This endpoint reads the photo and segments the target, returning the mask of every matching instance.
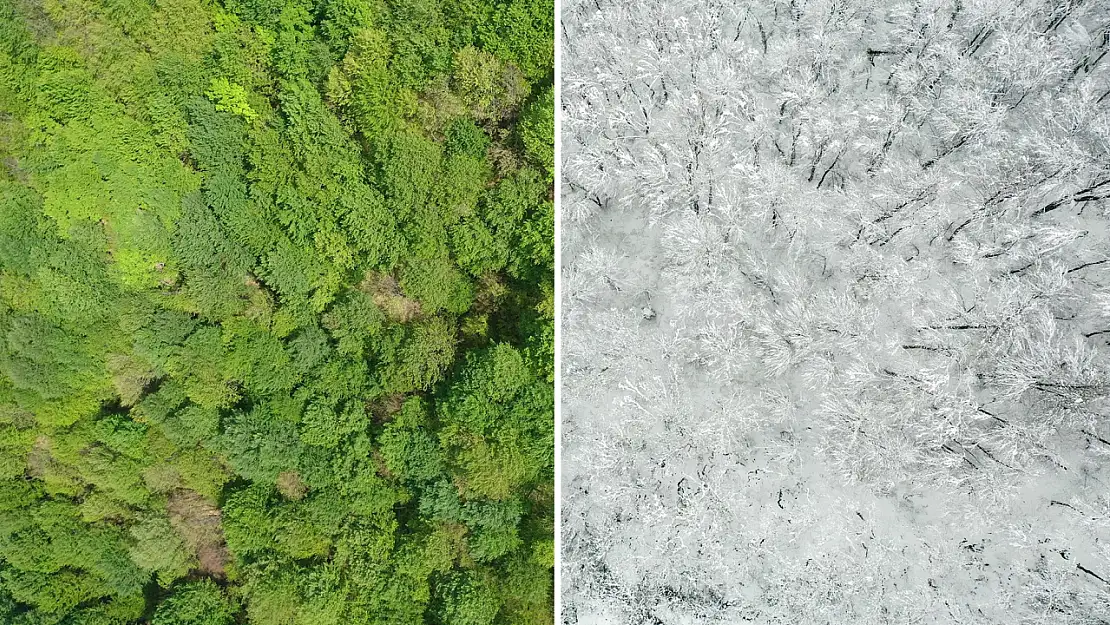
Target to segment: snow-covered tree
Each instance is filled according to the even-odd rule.
[[[1029,0],[591,1],[565,2],[562,18],[564,529],[564,592],[568,623],[589,614],[606,622],[912,623],[1103,622],[1110,618],[1110,517],[1105,494],[1110,475],[1110,17],[1107,2]]]

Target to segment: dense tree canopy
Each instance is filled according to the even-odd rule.
[[[278,625],[550,623],[552,616],[553,490],[553,272],[552,143],[553,7],[550,0],[164,0],[0,0],[0,622],[16,625]]]

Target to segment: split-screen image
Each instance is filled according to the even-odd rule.
[[[0,625],[1106,625],[1110,613],[1110,3],[1090,0],[0,0]]]

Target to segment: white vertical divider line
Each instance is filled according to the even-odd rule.
[[[562,343],[562,305],[561,192],[562,166],[561,153],[561,78],[562,43],[560,34],[553,33],[554,51],[554,76],[553,80],[554,98],[554,187],[553,191],[554,211],[554,308],[555,312],[554,327],[554,389],[555,393],[554,420],[554,583],[553,595],[554,603],[553,620],[559,624],[562,619],[562,582],[561,571],[562,549],[562,492],[561,483],[562,461],[561,456],[562,442],[561,409],[562,387],[561,359]],[[553,26],[561,33],[561,0],[554,0],[554,17]]]

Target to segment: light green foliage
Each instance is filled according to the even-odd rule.
[[[267,511],[272,491],[267,487],[257,483],[249,487],[229,494],[223,505],[223,529],[228,546],[243,560],[249,559],[256,553],[264,552],[274,546],[271,537],[274,523]]]
[[[159,585],[166,587],[175,580],[184,576],[195,564],[195,558],[188,550],[182,537],[175,532],[165,517],[151,516],[132,526],[130,531],[135,543],[131,549],[131,559],[142,569],[156,574]]]
[[[233,378],[241,382],[246,392],[255,396],[262,397],[272,394],[287,393],[300,380],[283,343],[278,337],[255,324],[240,319],[224,324],[225,340],[229,345],[228,358],[231,362],[230,368]]]
[[[536,562],[537,558],[514,557],[506,560],[502,565],[507,574],[501,580],[498,588],[502,601],[502,613],[506,621],[526,625],[544,625],[551,619],[547,606],[548,596],[552,589],[553,582],[551,572],[554,555],[553,541],[547,543],[545,547],[547,553],[545,562]]]
[[[236,608],[215,583],[208,579],[203,579],[195,582],[188,582],[176,585],[171,589],[171,593],[158,607],[152,621],[152,625],[231,625],[235,622]]]
[[[16,625],[308,625],[531,622],[551,613],[550,571],[535,562],[553,528],[552,509],[532,503],[551,478],[551,315],[536,311],[552,298],[552,180],[538,169],[550,162],[551,48],[553,24],[543,1],[320,0],[185,0],[34,3],[0,0],[0,502],[0,622]]]
[[[457,52],[453,60],[453,78],[454,88],[475,118],[482,120],[503,118],[512,112],[526,94],[526,82],[516,67],[505,63],[492,54],[474,47],[466,47]]]
[[[415,260],[405,265],[401,273],[401,284],[406,292],[422,302],[426,308],[434,311],[443,310],[454,313],[464,313],[473,302],[474,294],[473,286],[459,270],[443,259]]]
[[[373,28],[362,28],[352,35],[347,53],[343,61],[332,68],[327,80],[327,94],[330,102],[346,113],[359,130],[369,136],[376,136],[403,126],[406,118],[414,113],[416,102],[415,93],[401,87],[389,67],[393,52],[387,32]]]
[[[523,109],[518,126],[518,133],[526,155],[534,162],[543,167],[546,172],[549,183],[553,183],[554,177],[554,90],[549,87],[542,91]]]
[[[329,333],[336,342],[336,348],[339,352],[359,357],[363,355],[367,348],[367,340],[375,337],[382,330],[386,317],[367,294],[357,290],[352,290],[342,299],[334,304],[331,310],[323,316],[322,320]]]
[[[513,0],[496,4],[490,14],[488,20],[478,25],[480,45],[497,56],[518,66],[529,81],[537,81],[549,76],[553,70],[554,44],[554,3],[550,0]]]
[[[553,463],[553,428],[546,416],[553,403],[553,393],[547,382],[538,380],[519,351],[506,344],[498,344],[482,352],[469,353],[465,369],[437,408],[443,427],[440,432],[441,443],[450,450],[452,459],[461,470],[469,496],[506,500],[513,491],[550,475]]]
[[[310,402],[302,417],[301,424],[299,429],[301,441],[308,445],[312,445],[330,448],[336,447],[347,435],[364,430],[367,424],[365,413],[361,406],[355,405],[348,405],[341,408],[336,408],[320,402]]]
[[[226,78],[221,78],[212,79],[209,88],[204,94],[215,104],[216,110],[226,112],[240,116],[250,122],[258,116],[247,101],[248,93],[241,85],[231,82]]]
[[[187,397],[198,405],[215,409],[225,408],[233,404],[238,398],[238,393],[232,380],[227,348],[220,328],[212,326],[204,326],[193,332],[166,362],[165,367],[168,374],[182,381]]]
[[[439,380],[449,364],[453,361],[455,352],[454,323],[443,317],[434,317],[416,322],[407,329],[404,340],[396,351],[389,366],[383,367],[382,384],[387,393],[400,393],[430,389],[433,384]]]

